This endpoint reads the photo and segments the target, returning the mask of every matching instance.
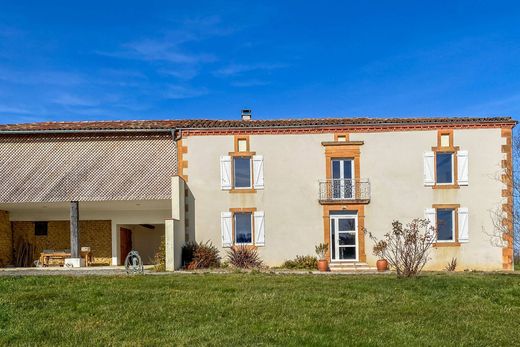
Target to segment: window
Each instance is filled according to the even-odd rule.
[[[247,212],[243,213],[234,213],[235,237],[235,241],[234,239],[235,244],[252,244],[253,240],[252,224],[252,212]]]
[[[433,187],[435,189],[457,189],[461,186],[467,186],[469,183],[469,173],[468,150],[460,150],[459,146],[454,146],[453,130],[439,130],[437,138],[437,146],[431,148],[431,151],[423,152],[424,170],[424,185]]]
[[[35,225],[35,236],[47,236],[48,234],[48,222],[35,222],[34,227]]]
[[[425,208],[425,218],[433,228],[429,229],[430,234],[436,241],[433,247],[448,247],[459,246],[463,243],[469,242],[469,211],[467,207],[461,207],[457,204],[439,204],[431,206],[433,208]]]
[[[455,210],[450,208],[439,208],[436,210],[437,228],[437,240],[440,241],[447,242],[455,241]]]
[[[436,183],[441,184],[453,184],[453,153],[449,152],[436,152]]]
[[[252,188],[251,181],[251,157],[233,157],[234,169],[234,188]]]
[[[236,209],[230,209],[230,211],[221,212],[221,219],[222,247],[231,247],[234,245],[244,245],[265,246],[265,215],[263,211],[258,211],[254,208],[240,208]]]
[[[234,151],[220,157],[220,165],[221,189],[229,191],[231,193],[254,193],[259,189],[264,189],[264,171],[263,156],[250,151],[249,135],[236,135],[234,141]]]

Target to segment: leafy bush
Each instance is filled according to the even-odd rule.
[[[194,251],[192,261],[186,267],[191,270],[196,269],[211,268],[215,268],[220,266],[220,262],[221,260],[218,249],[209,241],[197,244]]]
[[[165,247],[165,240],[162,236],[160,245],[157,250],[154,256],[154,270],[158,272],[163,272],[167,269],[165,264],[166,260]]]
[[[229,264],[237,268],[246,269],[257,268],[262,267],[263,263],[258,254],[256,249],[246,246],[233,246],[227,253],[227,257]]]
[[[404,227],[402,223],[398,221],[392,222],[392,231],[384,235],[384,239],[378,240],[373,234],[368,233],[375,244],[373,249],[375,254],[382,259],[386,259],[391,266],[396,270],[398,277],[412,277],[418,275],[429,260],[429,251],[434,241],[435,229],[429,225],[429,221],[424,219],[415,219]]]
[[[186,242],[182,247],[181,253],[182,265],[184,267],[185,267],[190,263],[192,262],[194,258],[194,254],[198,246],[196,242]]]
[[[283,268],[294,269],[317,269],[318,260],[316,257],[312,256],[301,256],[297,255],[295,259],[285,261],[283,265],[282,266]]]

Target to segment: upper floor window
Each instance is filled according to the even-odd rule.
[[[468,176],[469,172],[468,157],[468,151],[460,150],[458,146],[454,146],[453,130],[439,130],[437,138],[437,146],[432,147],[432,151],[424,152],[424,185],[436,188],[458,188],[459,186],[468,185]]]
[[[251,157],[233,157],[233,168],[234,173],[233,178],[234,184],[234,188],[253,188],[251,183],[252,179],[251,170]]]
[[[436,152],[436,184],[454,184],[453,165],[453,153],[449,152]]]
[[[264,188],[263,157],[250,150],[249,136],[245,135],[236,135],[234,141],[234,152],[229,152],[229,155],[221,156],[220,161],[221,183],[221,189],[232,192],[255,192],[256,190]]]

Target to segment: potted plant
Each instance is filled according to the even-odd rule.
[[[326,254],[328,250],[328,244],[326,243],[320,243],[322,244],[318,244],[315,248],[315,251],[318,257],[318,269],[320,272],[324,272],[328,271],[328,261],[326,258]]]
[[[377,271],[382,272],[388,270],[388,262],[384,257],[384,253],[387,247],[387,243],[385,241],[381,240],[376,243],[373,248],[373,253],[378,259],[376,263]]]

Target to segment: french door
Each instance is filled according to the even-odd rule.
[[[331,243],[330,248],[331,260],[335,261],[347,260],[358,261],[358,221],[357,214],[339,214],[335,215],[333,213],[330,217]]]
[[[331,161],[332,169],[332,183],[331,181],[332,195],[333,199],[351,199],[354,197],[353,190],[354,184],[353,180],[354,176],[354,163],[352,159],[334,159]]]

